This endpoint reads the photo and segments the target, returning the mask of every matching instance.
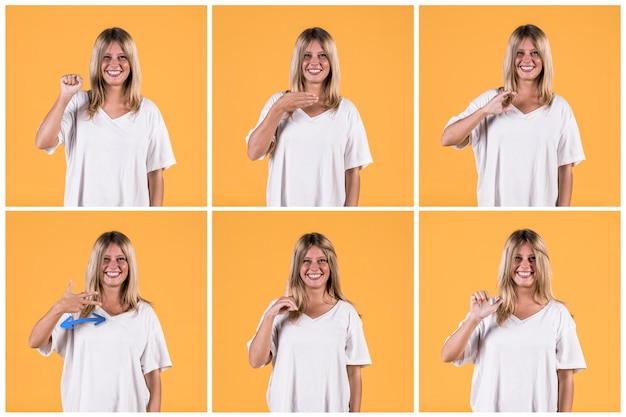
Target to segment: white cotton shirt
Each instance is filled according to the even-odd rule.
[[[539,206],[556,206],[558,195],[558,166],[570,164],[576,165],[585,159],[579,130],[571,108],[564,98],[555,94],[552,104],[525,114],[513,106],[512,110],[498,115],[490,115],[483,119],[471,133],[469,139],[455,147],[460,150],[471,143],[474,153],[478,175],[477,196],[479,206],[487,207],[498,206],[520,207]],[[498,93],[497,88],[486,92],[474,100],[463,113],[452,118],[446,126],[466,117],[483,107]]]
[[[304,314],[294,323],[289,322],[288,313],[277,316],[274,320],[271,341],[271,351],[273,368],[267,392],[267,400],[270,411],[275,412],[349,412],[350,389],[346,365],[370,365],[371,361],[359,315],[350,303],[339,300],[333,308],[324,314],[314,319]]]
[[[346,198],[345,179],[345,170],[358,167],[361,169],[373,162],[364,126],[358,111],[352,102],[342,97],[337,110],[328,110],[318,116],[310,117],[301,109],[296,110],[291,118],[286,115],[279,122],[274,139],[274,148],[271,152],[268,165],[268,178],[266,194],[267,206],[344,206]],[[250,131],[246,139],[246,144],[252,133],[266,117],[271,107],[285,93],[277,93],[272,96],[263,109],[256,127]]]
[[[558,388],[557,369],[573,369],[575,373],[587,367],[576,332],[576,325],[566,307],[561,302],[551,301],[541,310],[523,321],[512,315],[501,327],[496,323],[496,313],[482,320],[471,336],[462,360],[453,362],[457,367],[471,361],[474,365],[471,394],[471,407],[474,412],[556,412],[558,404]]]
[[[66,176],[64,206],[69,207],[89,206],[112,207],[134,206],[145,207],[150,206],[147,174],[152,171],[167,168],[176,162],[173,153],[168,132],[163,119],[156,105],[147,98],[143,98],[138,113],[128,113],[113,120],[100,108],[91,121],[87,113],[88,101],[88,91],[79,91],[71,100],[64,112],[58,137],[59,141],[54,147],[45,150],[51,155],[61,144],[65,144],[66,166]]]
[[[39,349],[41,355],[48,356],[55,350],[64,360],[61,388],[63,412],[145,412],[149,398],[149,394],[144,375],[154,370],[164,371],[172,366],[160,322],[151,306],[144,302],[140,302],[138,312],[131,311],[111,317],[97,305],[94,311],[106,319],[103,323],[96,325],[92,322],[76,324],[73,330],[67,330],[59,325],[71,315],[64,314],[53,330],[51,343]],[[73,320],[79,319],[79,314],[73,314]]]

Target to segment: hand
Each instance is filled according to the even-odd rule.
[[[65,95],[71,97],[79,91],[81,90],[83,84],[83,80],[79,74],[67,74],[62,77],[60,84],[61,91],[61,95]]]
[[[75,313],[79,312],[87,305],[95,305],[102,306],[101,302],[90,300],[89,298],[97,295],[99,292],[90,292],[72,293],[73,283],[71,279],[69,285],[61,298],[57,303],[58,308],[60,309],[62,313]]]
[[[286,92],[277,102],[285,112],[292,112],[300,108],[304,108],[312,105],[318,102],[319,98],[318,96],[312,93],[304,92]]]
[[[512,109],[512,100],[519,94],[516,92],[514,92],[507,90],[500,92],[487,103],[482,109],[488,114],[500,114],[508,111]]]
[[[487,291],[476,291],[470,298],[470,314],[480,319],[481,320],[495,312],[503,301],[502,299],[498,300],[497,302],[492,305],[489,303],[490,299],[489,295]]]
[[[289,280],[287,280],[286,285],[284,292],[284,295],[277,300],[268,311],[267,314],[272,317],[275,317],[281,314],[284,314],[290,311],[297,311],[298,309],[293,298],[289,294],[290,289]]]

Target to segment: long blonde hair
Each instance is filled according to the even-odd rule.
[[[542,63],[542,70],[538,78],[539,100],[541,105],[550,105],[554,96],[553,89],[553,71],[552,56],[549,42],[545,33],[539,28],[531,24],[527,24],[519,27],[514,30],[509,39],[504,60],[503,75],[504,90],[518,91],[518,82],[517,73],[515,65],[516,54],[519,46],[523,40],[527,38],[531,40],[536,48]]]
[[[314,27],[305,30],[300,34],[297,40],[293,51],[290,68],[290,88],[292,92],[301,92],[305,91],[305,80],[302,68],[302,63],[306,49],[312,41],[317,40],[326,54],[329,63],[330,69],[329,73],[324,82],[323,88],[326,99],[326,103],[329,109],[336,109],[340,101],[340,68],[337,50],[335,42],[330,34],[324,29],[318,27]]]
[[[119,246],[125,256],[128,267],[128,275],[121,288],[120,297],[120,303],[130,311],[136,311],[140,301],[150,303],[141,297],[138,286],[138,271],[135,253],[133,246],[129,238],[122,233],[117,231],[110,231],[99,236],[93,246],[87,268],[85,278],[85,292],[97,291],[98,295],[92,298],[96,301],[102,301],[103,284],[102,283],[102,268],[101,268],[105,253],[112,244]],[[92,305],[87,305],[81,312],[81,317],[88,317],[93,311],[95,307]]]
[[[517,297],[516,288],[513,278],[512,270],[514,259],[520,246],[526,243],[533,249],[535,260],[535,288],[533,296],[536,301],[543,304],[555,299],[552,292],[551,285],[551,269],[546,244],[539,234],[529,229],[521,229],[512,233],[507,240],[504,247],[499,268],[498,281],[497,285],[499,294],[503,300],[497,311],[497,324],[502,325],[515,311]]]
[[[123,89],[125,103],[131,112],[136,113],[139,109],[141,102],[141,73],[136,45],[130,34],[123,29],[116,27],[104,30],[97,38],[93,48],[89,71],[90,77],[91,89],[88,94],[89,98],[89,103],[87,111],[91,119],[104,103],[105,99],[106,85],[102,75],[101,66],[105,52],[111,43],[116,42],[118,43],[126,55],[130,66],[130,73],[124,84]]]
[[[308,250],[314,246],[320,248],[326,256],[330,272],[326,285],[325,291],[332,299],[347,301],[341,290],[339,270],[337,260],[336,252],[330,240],[320,233],[309,233],[302,236],[297,242],[294,249],[290,269],[289,284],[292,296],[298,309],[289,313],[289,317],[290,321],[294,322],[302,315],[306,308],[307,304],[307,298],[305,286],[300,276],[300,267]]]

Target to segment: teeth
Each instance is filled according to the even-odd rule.
[[[531,276],[532,274],[532,272],[526,272],[518,271],[517,274],[522,277],[526,278]]]
[[[107,71],[108,74],[114,76],[120,75],[123,72],[121,71]]]
[[[307,276],[311,279],[318,279],[323,275],[319,274],[308,274]]]
[[[320,69],[309,69],[308,71],[311,73],[320,73],[323,71]]]

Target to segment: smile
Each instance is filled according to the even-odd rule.
[[[322,69],[307,69],[308,72],[312,74],[318,74],[322,72]]]
[[[531,271],[517,271],[516,274],[522,278],[528,278],[532,276],[533,274],[533,272]]]
[[[526,72],[530,72],[534,70],[537,67],[533,66],[521,66],[520,64],[519,68],[523,71]]]
[[[319,279],[324,275],[320,274],[307,274],[306,276],[310,279],[315,280]]]
[[[115,77],[121,75],[123,71],[119,70],[107,70],[106,73],[111,76]]]
[[[105,274],[108,277],[112,278],[116,278],[120,276],[121,274],[121,272],[119,271],[106,271]]]

